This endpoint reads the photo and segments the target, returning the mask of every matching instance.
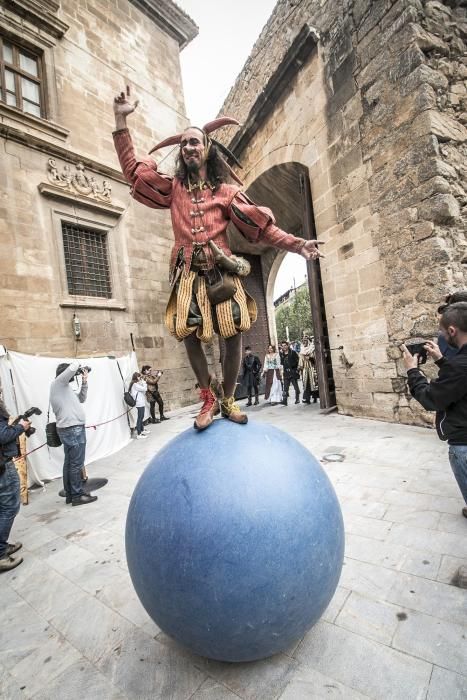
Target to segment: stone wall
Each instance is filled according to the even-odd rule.
[[[112,142],[113,118],[112,97],[129,84],[133,96],[140,98],[140,107],[129,120],[137,150],[144,155],[156,141],[183,128],[186,122],[179,63],[180,43],[128,0],[47,1],[42,8],[43,24],[36,4],[27,0],[17,14],[15,2],[0,10],[0,31],[15,41],[42,53],[46,76],[47,118],[32,118],[0,102],[0,142],[1,238],[2,312],[0,320],[0,342],[10,349],[28,353],[55,356],[119,355],[130,351],[132,333],[140,364],[148,362],[166,370],[160,388],[170,406],[191,403],[195,397],[193,376],[182,347],[166,331],[162,320],[168,296],[168,258],[173,239],[169,213],[151,210],[131,200],[128,187],[122,178]],[[60,226],[62,220],[108,231],[113,293],[113,298],[92,300],[68,295]],[[83,163],[87,177],[94,177],[100,189],[105,179],[111,187],[111,199],[80,194],[55,184],[48,164],[53,157],[58,173],[76,174]],[[168,0],[160,3],[158,11],[170,11],[190,39],[196,34],[196,26]],[[74,341],[71,322],[76,312],[83,328],[81,341]]]
[[[333,361],[339,410],[345,413],[418,423],[432,420],[407,395],[397,343],[410,337],[429,336],[436,332],[436,307],[446,292],[465,286],[465,231],[461,214],[465,201],[465,59],[466,9],[458,4],[416,0],[347,0],[343,2],[287,2],[280,0],[221,111],[246,122],[262,85],[266,87],[305,23],[319,32],[317,48],[258,127],[242,154],[248,187],[272,166],[295,161],[309,168],[318,237],[324,240],[326,257],[321,263],[325,304],[332,348],[343,344],[344,353],[334,352]]]

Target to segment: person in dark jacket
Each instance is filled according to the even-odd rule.
[[[439,438],[448,442],[450,464],[466,505],[462,510],[462,514],[467,518],[467,301],[448,305],[440,317],[440,331],[450,347],[458,348],[457,354],[450,358],[444,357],[436,343],[429,340],[425,345],[428,355],[435,361],[439,368],[438,377],[430,382],[418,368],[418,360],[417,355],[412,356],[404,345],[402,346],[404,363],[407,369],[408,382],[411,395],[427,410],[436,412],[436,427]]]
[[[247,388],[248,400],[246,406],[252,406],[252,396],[254,391],[255,399],[255,405],[259,405],[259,391],[260,375],[262,366],[259,357],[253,354],[250,346],[245,346],[245,353],[242,366],[243,372],[243,382]]]
[[[288,341],[282,341],[281,346],[280,356],[283,369],[284,384],[283,387],[283,404],[287,405],[290,384],[292,384],[295,390],[295,404],[299,403],[300,392],[298,384],[298,380],[299,372],[298,368],[299,364],[299,357],[297,353],[289,347]]]
[[[17,438],[32,425],[28,420],[20,420],[17,425],[12,426],[8,424],[9,414],[2,400],[0,400],[0,572],[11,570],[23,562],[23,558],[13,556],[22,546],[21,542],[13,543],[7,543],[13,524],[14,520],[20,509],[20,482],[18,473],[12,459],[19,455]]]

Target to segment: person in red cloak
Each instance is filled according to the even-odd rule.
[[[165,139],[149,152],[171,145],[179,147],[175,177],[158,172],[156,161],[147,157],[137,158],[126,122],[128,116],[136,109],[138,102],[130,102],[128,89],[113,99],[116,125],[113,137],[123,174],[131,186],[131,194],[138,202],[155,209],[170,209],[175,240],[170,259],[170,276],[172,288],[166,312],[166,325],[173,336],[184,342],[190,363],[199,384],[202,406],[193,426],[199,430],[207,429],[217,414],[237,423],[246,424],[248,419],[235,402],[234,393],[242,357],[242,331],[248,330],[257,317],[256,304],[245,290],[241,280],[249,271],[249,262],[232,254],[226,230],[230,220],[249,242],[259,242],[302,255],[306,259],[315,259],[321,256],[317,248],[318,241],[308,241],[285,232],[277,227],[271,210],[253,203],[240,189],[241,183],[224,156],[237,160],[225,147],[209,135],[221,126],[239,123],[233,118],[222,117],[200,128],[191,126],[182,133]],[[211,340],[215,332],[224,338],[223,385],[211,376],[202,344]],[[232,178],[238,185],[230,184]]]

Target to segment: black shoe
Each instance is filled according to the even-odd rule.
[[[159,422],[170,420],[170,418],[165,416],[166,415],[162,415]]]
[[[97,500],[98,496],[92,496],[87,494],[83,494],[80,496],[72,500],[72,506],[78,506],[86,504],[91,503]]]
[[[70,496],[66,496],[65,501],[66,504],[71,504],[72,502],[72,497]]]
[[[155,418],[153,420],[152,418],[149,422],[153,424],[159,424],[161,421],[159,419]]]
[[[282,400],[280,403],[285,406],[289,405],[288,404],[287,400]]]
[[[302,402],[302,403],[309,404],[310,404],[310,400],[303,399]]]
[[[299,398],[296,398],[295,403],[295,404],[299,404],[300,402]]]
[[[20,549],[22,548],[22,544],[21,542],[17,542],[15,543],[8,543],[7,546],[6,552],[6,556],[10,556],[10,557]]]
[[[254,405],[256,406],[259,405],[259,399],[255,399]]]
[[[248,406],[252,406],[252,404],[251,400],[248,400],[247,405],[246,403],[247,408]]]

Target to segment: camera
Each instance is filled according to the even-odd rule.
[[[418,364],[425,364],[427,360],[427,351],[424,346],[426,342],[419,342],[415,343],[406,343],[407,350],[409,351],[411,355],[418,355]]]
[[[76,372],[75,371],[75,376],[83,375],[86,370],[89,374],[92,370],[92,368],[87,366],[80,366]]]
[[[29,420],[30,416],[35,415],[42,415],[42,410],[36,407],[31,407],[13,421],[12,425],[17,425],[20,420]],[[37,430],[32,426],[25,431],[25,435],[30,438]]]

